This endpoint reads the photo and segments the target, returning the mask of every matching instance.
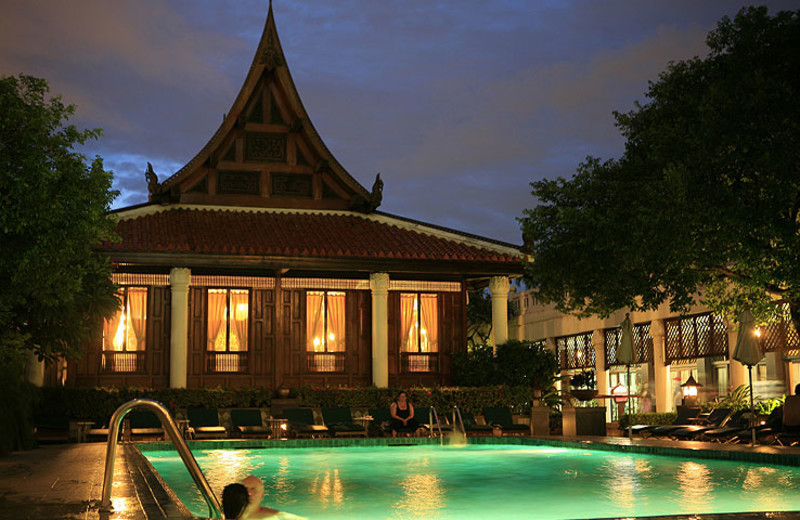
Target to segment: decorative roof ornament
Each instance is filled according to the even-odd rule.
[[[267,40],[267,44],[260,57],[260,62],[268,71],[272,71],[277,68],[284,65],[284,61],[280,51],[276,48],[273,34],[271,31]]]
[[[378,172],[371,192],[369,195],[369,200],[357,193],[351,200],[349,204],[348,209],[368,214],[374,212],[380,205],[382,201],[382,193],[384,184]]]
[[[149,161],[147,164],[147,169],[145,173],[149,195],[152,196],[160,191],[160,186],[157,175],[154,171],[151,163]]]

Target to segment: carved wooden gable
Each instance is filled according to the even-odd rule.
[[[339,163],[327,148],[309,120],[290,75],[278,37],[271,6],[264,31],[248,75],[230,111],[215,134],[202,150],[184,167],[160,184],[149,168],[150,200],[165,203],[187,203],[232,206],[374,210],[379,203],[382,184],[378,178],[372,194],[357,182]]]

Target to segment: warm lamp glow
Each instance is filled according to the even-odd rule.
[[[120,317],[119,325],[112,341],[113,349],[117,351],[122,351],[125,339],[126,333],[126,318],[125,313],[122,313]]]
[[[684,387],[683,390],[683,395],[686,397],[696,397],[698,393],[697,389],[698,388],[693,386],[691,387]]]
[[[760,338],[762,334],[760,328],[756,328],[754,331],[755,336]]]
[[[335,335],[332,331],[330,334],[329,332],[329,341],[333,342],[334,340],[335,342]]]

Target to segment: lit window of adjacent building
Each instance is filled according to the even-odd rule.
[[[249,291],[245,289],[208,289],[207,355],[207,370],[213,372],[246,372],[247,362],[249,317]]]
[[[110,318],[104,319],[102,369],[106,371],[117,372],[135,372],[143,369],[146,346],[146,323],[147,287],[122,287],[118,293],[121,308]]]
[[[345,332],[346,328],[345,315],[346,292],[334,291],[306,291],[307,346],[307,367],[309,371],[320,372],[338,372],[344,370],[344,355],[346,344]]]
[[[430,372],[438,370],[438,299],[436,294],[422,293],[401,293],[400,297],[401,317],[401,352],[402,364],[404,371],[413,372]]]

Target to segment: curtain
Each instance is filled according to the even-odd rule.
[[[249,294],[247,290],[232,290],[230,298],[232,312],[231,313],[231,331],[230,350],[246,351],[248,348],[248,326],[249,304]]]
[[[406,352],[418,352],[418,336],[416,328],[417,324],[417,295],[413,294],[401,293],[401,347],[401,351]]]
[[[147,289],[142,287],[128,288],[128,294],[127,323],[130,327],[128,331],[128,341],[126,346],[126,350],[132,350],[144,351],[146,348],[146,313]]]
[[[110,318],[104,318],[103,337],[103,350],[109,351],[112,350],[122,350],[124,343],[124,329],[120,329],[122,322],[123,310],[122,307]],[[124,306],[124,291],[119,291],[117,295],[120,299],[121,306]],[[120,337],[116,336],[120,333]]]
[[[307,351],[324,351],[324,323],[323,319],[324,315],[324,292],[316,291],[308,291],[306,294],[307,306],[306,312],[307,318]]]
[[[327,331],[328,337],[326,338],[327,352],[345,352],[345,304],[346,300],[345,293],[341,292],[329,292],[327,295]]]
[[[208,289],[208,327],[207,350],[225,350],[225,346],[226,302],[226,290]],[[217,341],[221,334],[221,341]]]
[[[438,318],[437,295],[433,294],[420,294],[420,319],[421,323],[420,332],[420,352],[438,352]]]

